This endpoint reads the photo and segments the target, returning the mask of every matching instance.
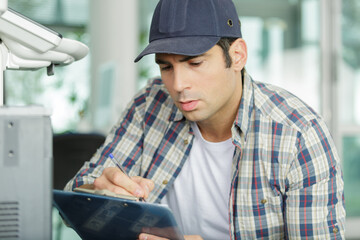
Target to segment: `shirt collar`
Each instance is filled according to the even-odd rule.
[[[239,109],[232,128],[232,134],[235,139],[235,140],[239,141],[240,139],[238,138],[241,138],[241,142],[245,142],[247,138],[248,130],[249,132],[250,120],[251,116],[254,106],[254,91],[252,83],[252,80],[249,74],[245,71],[244,72],[244,79],[242,95]]]
[[[184,119],[185,118],[181,111],[179,110],[175,104],[174,102],[173,104],[169,118],[169,121],[180,121]]]

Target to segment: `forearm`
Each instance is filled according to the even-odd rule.
[[[104,168],[104,166],[102,165],[98,165],[96,166],[89,161],[90,162],[85,162],[83,166],[77,173],[74,177],[74,178],[69,181],[66,185],[64,189],[64,190],[71,191],[75,188],[77,187],[84,186],[91,186],[95,180],[96,178],[100,176]]]
[[[118,164],[124,164],[127,170],[131,171],[142,154],[142,150],[139,146],[143,145],[142,141],[143,141],[142,117],[139,113],[143,106],[137,102],[134,101],[128,105],[127,109],[120,118],[117,124],[112,129],[105,141],[102,147],[98,149],[90,161],[84,163],[83,167],[79,170],[74,178],[66,185],[65,190],[71,190],[85,184],[92,184],[102,173],[105,168],[116,166],[109,158],[109,153],[113,154],[118,161]]]

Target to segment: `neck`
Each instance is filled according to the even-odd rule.
[[[216,124],[211,124],[201,122],[197,122],[198,127],[204,139],[210,142],[221,142],[231,138],[231,129],[233,121],[231,123],[227,122],[224,121],[224,122]]]

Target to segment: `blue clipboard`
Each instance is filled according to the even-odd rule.
[[[179,229],[171,211],[168,207],[163,205],[137,201],[115,197],[86,193],[62,191],[60,190],[53,190],[53,203],[66,223],[75,230],[82,239],[88,240],[107,239],[125,240],[137,239],[141,232],[149,233],[161,237],[178,240],[184,240],[183,236]]]

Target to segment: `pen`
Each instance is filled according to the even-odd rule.
[[[130,178],[130,177],[127,173],[122,167],[122,166],[118,164],[118,162],[114,157],[112,153],[111,153],[108,155],[112,161],[116,166],[117,168],[121,170],[121,172],[123,172],[126,176]],[[144,198],[142,197],[140,197],[139,200],[145,202],[146,202]]]

